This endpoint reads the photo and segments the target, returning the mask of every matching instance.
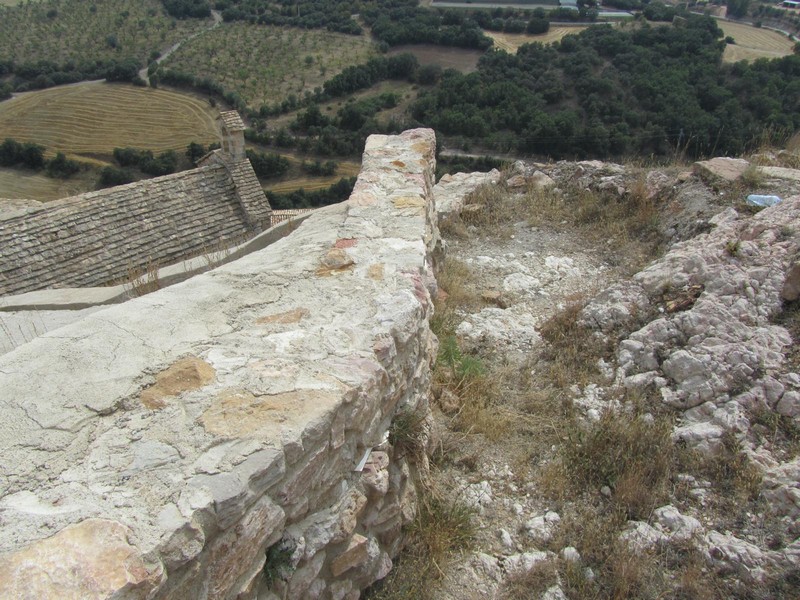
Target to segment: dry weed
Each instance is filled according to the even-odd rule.
[[[714,454],[702,454],[695,451],[684,449],[677,454],[677,466],[683,472],[698,474],[710,480],[723,502],[733,509],[742,509],[745,503],[757,499],[761,489],[761,474],[742,450],[741,443],[733,430],[727,430],[722,437],[720,446]]]
[[[511,575],[503,583],[499,596],[501,600],[540,600],[548,588],[558,583],[558,569],[552,562],[542,562],[536,564],[530,571]]]
[[[139,297],[161,289],[161,284],[159,280],[159,263],[149,262],[145,268],[139,268],[129,265],[127,269],[127,276],[123,284],[127,289],[128,295],[132,297]]]
[[[581,296],[566,298],[567,303],[564,309],[555,314],[543,323],[539,329],[539,333],[548,344],[542,355],[546,371],[546,378],[554,388],[565,389],[573,385],[585,385],[598,377],[597,360],[607,355],[609,350],[590,330],[580,324],[579,317],[587,301]]]
[[[567,441],[561,446],[559,456],[546,470],[542,482],[546,492],[555,497],[570,497],[597,493],[606,485],[611,491],[611,504],[631,519],[647,519],[652,511],[665,499],[673,461],[673,447],[670,436],[673,424],[666,418],[646,419],[638,415],[608,410],[604,412],[599,421],[587,426],[574,420],[566,433]]]
[[[374,588],[365,591],[365,597],[375,600],[422,600],[435,598],[433,590],[435,583],[443,576],[445,564],[456,553],[469,550],[476,532],[472,519],[473,511],[461,503],[451,500],[441,491],[428,485],[421,485],[417,515],[408,528],[405,548],[396,566],[385,579],[377,583]]]

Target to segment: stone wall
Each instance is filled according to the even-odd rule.
[[[415,493],[406,458],[388,440],[387,431],[398,414],[428,415],[427,397],[437,341],[428,326],[435,286],[430,258],[438,240],[432,195],[434,136],[431,130],[413,130],[397,136],[372,136],[367,143],[362,171],[349,201],[313,212],[292,235],[234,262],[164,290],[95,313],[78,322],[41,336],[0,359],[0,598],[357,598],[361,589],[387,573],[401,542],[401,526],[414,517]]]

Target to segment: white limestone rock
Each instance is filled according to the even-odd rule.
[[[708,561],[718,567],[723,567],[731,569],[748,579],[759,581],[763,579],[765,574],[764,568],[768,561],[768,557],[758,546],[729,534],[725,534],[715,531],[709,531],[702,540],[702,547]]]
[[[502,565],[507,575],[521,575],[529,572],[538,564],[551,560],[555,556],[552,552],[538,551],[532,551],[509,556],[502,560]]]
[[[468,485],[462,492],[461,497],[465,505],[470,508],[477,510],[479,514],[483,514],[486,507],[490,506],[493,500],[492,495],[492,488],[489,482],[485,480],[480,482]]]
[[[653,514],[654,520],[668,533],[670,541],[686,541],[701,533],[703,528],[700,522],[693,517],[684,515],[680,513],[677,508],[671,505],[666,505],[655,510]]]
[[[643,521],[629,521],[627,527],[620,535],[620,539],[625,542],[635,550],[641,551],[650,549],[661,543],[667,542],[668,538],[665,534]]]
[[[534,542],[541,543],[546,543],[552,538],[560,523],[561,519],[559,514],[553,511],[549,511],[543,515],[536,516],[526,522],[524,528],[526,533]]]

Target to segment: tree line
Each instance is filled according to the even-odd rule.
[[[315,191],[308,191],[301,189],[288,193],[283,194],[267,191],[266,194],[272,208],[277,209],[312,208],[338,203],[348,198],[352,192],[356,179],[355,177],[340,178],[340,180],[326,189]]]
[[[32,62],[0,61],[0,77],[11,76],[11,80],[0,86],[0,100],[4,99],[2,95],[4,88],[6,99],[12,92],[21,92],[42,89],[86,80],[105,79],[112,82],[137,82],[140,63],[134,58],[121,58],[123,59],[72,61],[58,63],[44,60]]]
[[[6,138],[0,146],[0,166],[9,167],[23,167],[38,171],[43,169],[49,177],[67,179],[81,170],[81,165],[76,161],[69,159],[59,151],[54,158],[47,160],[44,155],[45,148],[38,144],[26,142],[19,142],[12,138]]]

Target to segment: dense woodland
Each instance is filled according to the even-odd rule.
[[[437,87],[422,94],[412,110],[415,119],[447,135],[457,135],[475,140],[485,147],[554,156],[603,156],[633,154],[668,154],[679,150],[693,156],[715,153],[740,153],[766,130],[776,136],[800,129],[800,55],[725,66],[722,62],[723,35],[712,18],[691,16],[684,27],[643,27],[628,31],[596,26],[551,46],[525,45],[515,55],[491,51],[482,58],[477,72],[466,75],[447,71]]]

